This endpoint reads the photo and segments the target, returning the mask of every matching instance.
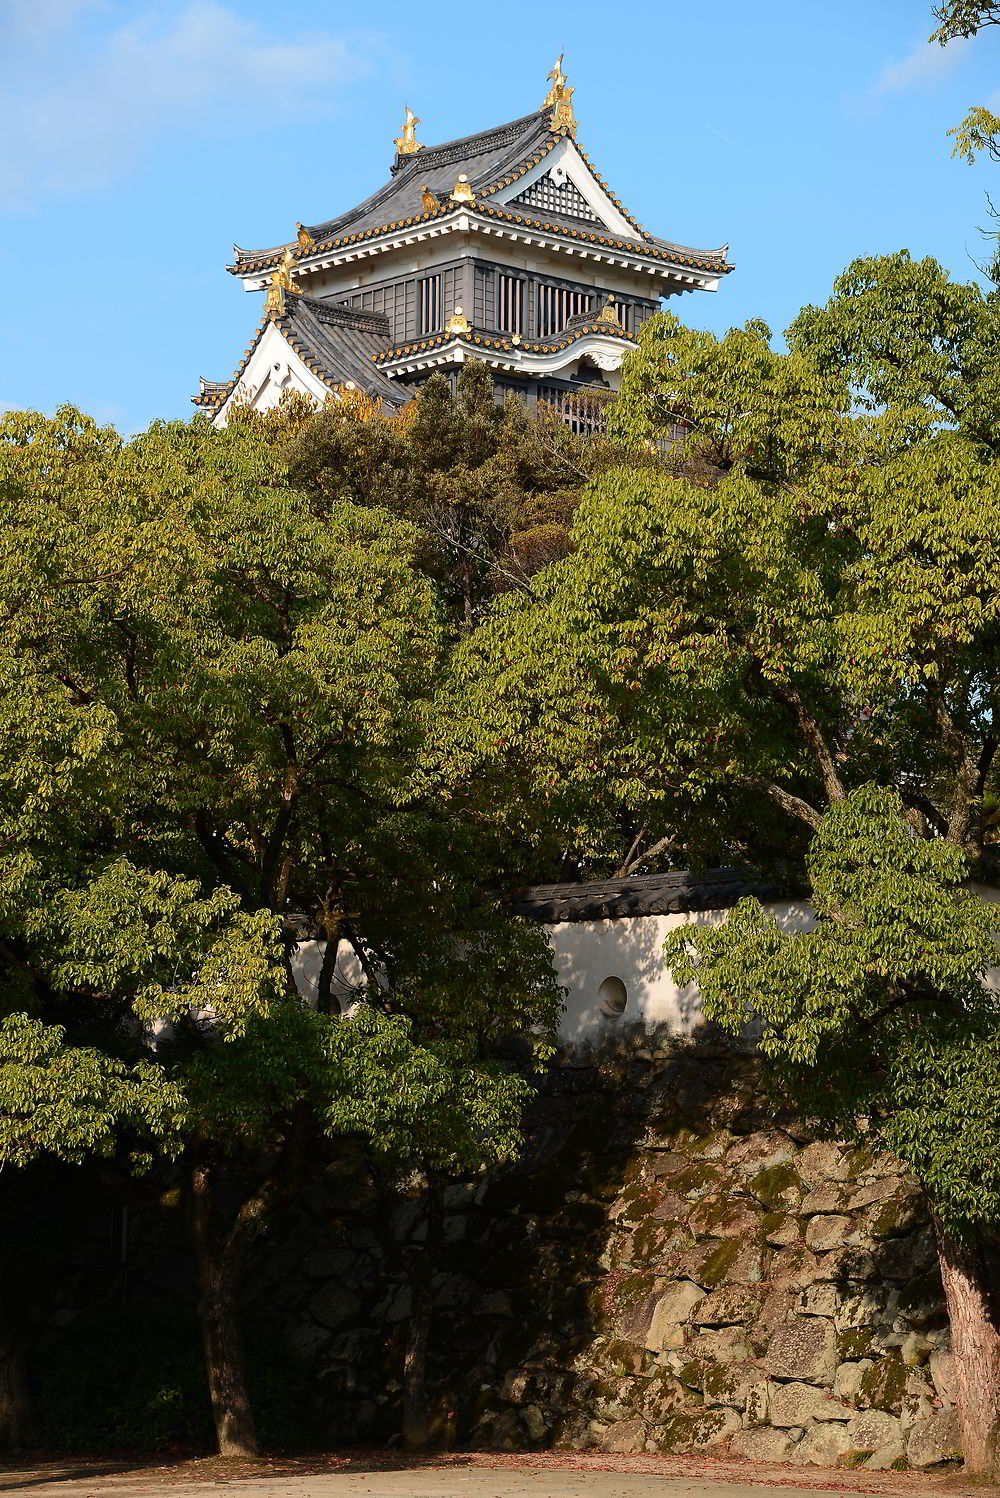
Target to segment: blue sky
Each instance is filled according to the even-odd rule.
[[[714,0],[712,6],[656,0],[565,6],[437,0],[370,8],[304,0],[291,7],[251,0],[0,0],[0,405],[51,409],[68,400],[131,433],[157,417],[187,416],[198,375],[229,377],[260,315],[260,302],[223,271],[234,240],[249,247],[291,239],[296,220],[314,222],[341,212],[385,180],[405,101],[422,117],[421,138],[430,143],[482,129],[539,107],[553,57],[563,48],[580,122],[579,138],[626,205],[654,232],[701,247],[729,242],[738,268],[716,296],[694,295],[673,304],[692,324],[717,330],[762,315],[779,333],[804,303],[825,300],[834,276],[855,256],[899,249],[934,255],[960,279],[974,278],[987,188],[1000,202],[1000,168],[953,161],[946,133],[973,103],[997,102],[1000,28],[945,50],[927,46],[931,0]]]

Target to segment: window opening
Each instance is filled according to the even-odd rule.
[[[441,305],[440,288],[441,278],[439,274],[422,278],[419,282],[419,334],[425,335],[439,330]]]
[[[619,1018],[625,1009],[628,1001],[628,991],[623,981],[618,976],[609,976],[604,979],[598,989],[598,998],[602,1014],[609,1018]]]

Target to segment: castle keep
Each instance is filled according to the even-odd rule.
[[[416,138],[420,121],[408,108],[388,182],[357,207],[317,225],[298,224],[293,241],[262,250],[238,249],[229,270],[252,292],[267,292],[265,314],[231,380],[202,382],[194,403],[221,426],[234,399],[265,411],[294,389],[320,402],[354,388],[397,408],[435,370],[454,376],[467,358],[483,359],[492,369],[499,391],[548,402],[570,416],[570,395],[582,389],[615,390],[623,355],[665,297],[696,290],[714,291],[731,269],[726,248],[702,251],[656,237],[629,214],[578,142],[572,95],[560,58],[549,74],[549,91],[540,110],[495,128],[433,147]]]

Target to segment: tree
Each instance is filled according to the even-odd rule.
[[[126,1124],[125,1144],[153,1159],[175,1161],[198,1268],[202,1330],[220,1451],[241,1454],[257,1447],[243,1366],[237,1303],[246,1259],[278,1200],[293,1190],[330,1140],[363,1145],[398,1167],[421,1159],[440,1172],[477,1169],[514,1153],[528,1081],[497,1059],[500,1037],[525,1030],[535,1058],[546,1056],[559,997],[542,935],[507,918],[483,893],[483,844],[417,775],[444,650],[439,597],[415,563],[420,534],[382,509],[336,499],[319,516],[309,496],[287,487],[280,434],[241,421],[219,434],[204,424],[157,426],[127,445],[69,409],[53,420],[11,413],[0,424],[0,605],[6,616],[0,712],[35,754],[0,782],[8,833],[0,849],[2,991],[11,1064],[29,1063],[40,1036],[49,1047],[55,1113],[74,1110],[69,1087],[84,1063],[119,1090],[157,1083],[159,1107],[104,1109],[103,1133],[79,1143],[89,1149]],[[294,958],[303,933],[327,943],[315,1008],[296,991]],[[332,976],[341,943],[353,946],[365,974],[348,1006],[339,1003]],[[0,1129],[0,1152],[17,1164],[17,1095]]]
[[[844,960],[858,974],[882,931],[893,955],[839,1011],[841,1030],[903,999],[891,1012],[931,1039],[951,1026],[970,1065],[992,1013],[990,1000],[968,1001],[989,951],[969,907],[953,890],[970,869],[989,869],[996,835],[996,711],[1000,677],[1000,470],[996,419],[1000,309],[976,287],[953,284],[937,264],[899,255],[857,262],[839,279],[827,307],[804,310],[789,332],[789,354],[774,354],[760,324],[717,339],[685,331],[671,317],[652,320],[626,364],[615,426],[620,441],[644,446],[685,426],[684,449],[695,479],[625,469],[600,476],[590,487],[576,516],[572,555],[533,580],[537,601],[508,601],[473,635],[456,662],[455,730],[467,780],[506,775],[562,822],[565,837],[587,853],[601,806],[617,802],[669,840],[666,856],[756,863],[802,882],[809,843],[816,838],[812,881],[825,911],[859,908],[859,889],[872,902]],[[885,1084],[879,1126],[923,1178],[938,1222],[944,1284],[960,1347],[978,1346],[993,1369],[999,1344],[991,1200],[948,1190],[936,1165],[932,1110],[903,1112],[904,1093]],[[718,995],[740,952],[760,984],[772,956],[782,1035],[829,978],[836,929],[789,952],[745,918],[719,948]],[[960,1370],[969,1469],[992,1468],[1000,1383],[976,1384],[984,1363],[969,1356]],[[879,859],[900,857],[900,816],[921,853],[898,885],[871,874]],[[847,861],[857,838],[856,862],[827,895],[824,837]],[[903,940],[916,899],[932,895],[940,921]],[[990,1176],[993,1142],[969,1132],[981,1179]],[[993,1085],[986,1073],[961,1081],[967,1106]],[[716,947],[699,950],[699,975],[711,984]],[[891,799],[851,801],[873,784]],[[964,957],[953,952],[970,934],[977,939]],[[891,1025],[881,1055],[893,1066]],[[598,815],[580,814],[589,797]]]
[[[666,957],[679,983],[698,982],[705,1014],[736,1034],[752,1019],[760,1029],[759,1048],[772,1062],[783,1093],[836,1137],[854,1137],[870,1149],[890,1149],[919,1175],[930,1198],[961,1389],[962,1447],[967,1471],[994,1474],[1000,1457],[1000,1342],[993,1305],[997,1223],[1000,1219],[1000,1170],[996,1147],[1000,1124],[1000,1010],[988,978],[998,959],[994,907],[965,887],[968,860],[952,840],[917,838],[899,795],[869,784],[832,803],[810,847],[808,862],[815,929],[791,935],[754,900],[741,901],[722,927],[686,926],[669,938]]]
[[[512,588],[523,591],[537,567],[566,553],[566,530],[583,483],[607,458],[607,444],[575,435],[556,413],[543,404],[530,410],[513,396],[500,403],[495,397],[492,373],[481,361],[471,361],[462,368],[454,394],[445,376],[433,375],[399,416],[388,415],[362,397],[330,404],[295,436],[288,449],[290,480],[314,496],[318,509],[338,499],[377,505],[416,524],[424,538],[419,563],[437,583],[464,629],[470,626],[492,595]]]
[[[929,38],[943,46],[956,39],[969,39],[986,27],[1000,24],[1000,6],[980,0],[946,0],[933,8],[933,14],[939,25]],[[950,132],[955,138],[954,153],[972,164],[984,150],[994,162],[1000,161],[1000,118],[988,107],[978,106],[970,110],[960,125]]]

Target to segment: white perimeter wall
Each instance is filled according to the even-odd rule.
[[[676,914],[560,923],[546,927],[560,984],[567,990],[566,1006],[560,1027],[560,1039],[570,1046],[599,1043],[634,1025],[667,1026],[672,1033],[687,1036],[698,1023],[701,1011],[696,988],[680,989],[666,967],[662,951],[668,934],[684,924],[719,925],[728,917],[727,909]],[[326,943],[315,941],[300,942],[292,961],[299,990],[305,997],[314,997]],[[811,928],[815,914],[805,901],[766,902],[764,908],[773,912],[782,930],[799,931]],[[333,990],[344,999],[365,979],[357,959],[347,942],[341,944]],[[599,987],[608,978],[618,978],[625,987],[627,998],[623,1014],[613,1017],[603,1013]],[[974,890],[991,903],[1000,901],[1000,889],[976,885]],[[988,973],[987,986],[1000,993],[1000,969]]]

